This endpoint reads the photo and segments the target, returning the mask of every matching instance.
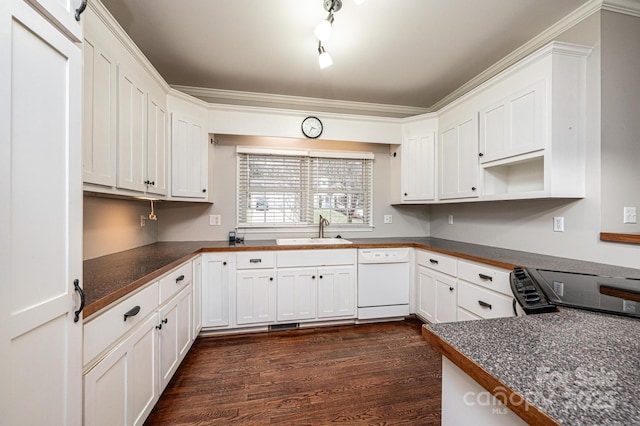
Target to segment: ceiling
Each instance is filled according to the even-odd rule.
[[[335,65],[321,71],[318,65],[317,41],[313,34],[314,27],[327,15],[320,0],[191,0],[184,2],[172,0],[102,0],[111,13],[169,84],[221,90],[411,107],[416,111],[426,111],[471,79],[582,5],[587,0],[368,0],[357,6],[353,0],[343,0],[343,8],[335,14],[332,37],[326,45]]]

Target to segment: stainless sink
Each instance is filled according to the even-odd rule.
[[[276,240],[277,245],[333,245],[352,244],[351,241],[340,238],[282,238]]]

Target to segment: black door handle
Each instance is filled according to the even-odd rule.
[[[87,4],[87,0],[83,0],[80,6],[75,12],[75,17],[76,21],[80,21],[80,15],[85,11]]]
[[[124,314],[124,321],[126,321],[128,317],[132,317],[137,315],[140,311],[140,306],[135,306]]]
[[[177,283],[184,280],[185,278],[185,276],[183,275],[181,275],[176,278],[176,283]]]
[[[492,276],[487,275],[479,273],[480,274],[478,274],[480,278],[485,280],[492,281]]]
[[[438,264],[439,263],[438,260],[433,259],[429,259],[430,263],[434,264]]]
[[[80,299],[80,307],[74,313],[74,322],[78,322],[79,320],[80,313],[81,313],[85,306],[85,295],[83,289],[80,287],[78,278],[74,280],[74,285],[75,291],[79,293]]]
[[[486,302],[479,300],[478,299],[478,304],[483,307],[488,308],[491,310],[492,309],[492,305]]]

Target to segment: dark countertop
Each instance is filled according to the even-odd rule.
[[[550,418],[534,417],[536,409],[520,404],[510,408],[531,423],[544,424],[589,425],[640,425],[640,399],[638,395],[640,379],[640,321],[636,319],[564,308],[560,312],[509,318],[428,325],[424,325],[423,336],[453,362],[479,383],[489,383],[488,389],[502,386],[501,392],[514,392],[518,397],[507,398],[513,401],[521,401],[520,396]],[[494,377],[498,382],[487,380],[485,372]]]
[[[199,252],[267,250],[336,249],[406,246],[422,248],[508,269],[519,266],[633,278],[640,278],[640,270],[511,250],[428,237],[418,238],[373,238],[349,239],[354,243],[349,245],[303,246],[277,246],[274,240],[253,240],[230,247],[227,241],[173,242],[161,242],[84,261],[84,272],[83,285],[86,297],[85,318],[172,269]]]

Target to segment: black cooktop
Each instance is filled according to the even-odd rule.
[[[548,270],[515,268],[511,275],[511,287],[515,297],[527,314],[547,312],[554,311],[556,306],[564,306],[595,311],[640,318],[640,280],[624,278],[573,273]]]

